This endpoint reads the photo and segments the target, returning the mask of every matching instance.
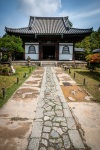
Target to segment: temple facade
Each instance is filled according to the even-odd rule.
[[[75,43],[80,41],[84,39],[87,36],[91,34],[92,30],[92,28],[88,29],[80,29],[71,27],[68,17],[36,17],[30,16],[29,24],[27,27],[23,28],[17,28],[17,29],[5,27],[5,31],[10,35],[20,36],[22,38],[23,42],[23,46],[25,50],[24,57],[25,61],[29,55],[30,59],[31,57],[31,60],[57,60],[55,61],[62,60],[74,60],[75,58]]]

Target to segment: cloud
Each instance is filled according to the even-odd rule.
[[[75,17],[78,18],[83,18],[92,17],[92,16],[100,14],[100,9],[96,9],[98,10],[90,10],[92,11],[88,10],[90,11],[85,11],[81,13],[81,12],[76,14]]]
[[[58,16],[69,16],[69,20],[73,23],[73,27],[80,28],[89,28],[93,26],[100,26],[95,24],[98,24],[100,19],[99,20],[100,12],[100,8],[97,6],[93,8],[93,5],[90,5],[92,6],[82,8],[80,9],[75,10],[73,9],[72,11],[72,9],[68,11],[67,10],[63,10],[59,12]]]
[[[19,0],[19,2],[18,9],[22,12],[30,16],[33,16],[31,15],[36,16],[55,16],[55,15],[57,12],[61,7],[61,0]]]
[[[100,14],[100,9],[98,3],[93,2],[93,3],[85,5],[82,6],[84,7],[79,7],[77,10],[77,6],[74,6],[74,9],[72,4],[70,8],[70,5],[67,5],[67,3],[68,1],[66,0],[66,6],[64,5],[63,0],[18,0],[19,3],[18,8],[21,12],[22,13],[29,16],[69,16],[69,20],[73,23],[73,27],[82,28],[87,28],[93,26],[95,26],[95,24],[98,24],[98,17]],[[95,18],[95,23],[94,21]]]

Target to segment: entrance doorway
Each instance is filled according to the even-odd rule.
[[[43,46],[43,59],[47,59],[46,60],[48,59],[51,60],[55,60],[55,46]]]

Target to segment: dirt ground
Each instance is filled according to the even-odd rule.
[[[72,101],[73,103],[73,101],[78,102],[82,102],[85,101],[83,102],[88,101],[93,100],[93,99],[84,89],[77,85],[71,85],[73,86],[69,85],[71,86],[61,86],[62,90],[66,100],[70,102]]]
[[[91,100],[91,103],[93,99],[92,97],[86,90],[81,87],[83,86],[80,86],[67,74],[63,71],[62,70],[61,68],[56,68],[55,71],[56,69],[56,74],[58,78],[58,80],[61,86],[62,91],[63,91],[64,96],[66,100],[66,101],[71,102],[86,102],[84,101],[90,102]]]
[[[38,100],[38,97],[40,90],[41,83],[44,71],[45,70],[41,67],[38,67],[32,74],[14,94],[9,100],[0,110],[0,150],[23,150],[27,149],[28,143],[28,139],[31,132],[35,116],[36,108]]]
[[[82,88],[82,86],[77,85],[77,83],[71,79],[71,77],[62,70],[64,69],[59,68],[55,68],[56,73],[58,78],[59,84],[60,84],[64,95],[66,100],[67,101],[71,111],[76,123],[77,123],[77,126],[80,130],[81,134],[82,134],[85,141],[88,146],[92,150],[100,150],[100,104],[94,102],[93,99],[87,91]]]

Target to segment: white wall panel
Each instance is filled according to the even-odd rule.
[[[39,43],[25,43],[25,60],[26,60],[28,56],[33,60],[39,60]],[[29,48],[30,46],[34,46],[35,48],[36,53],[32,54],[29,54]]]
[[[59,43],[59,60],[72,60],[73,58],[73,43]],[[67,46],[69,50],[69,53],[64,53],[63,55],[63,49],[66,45]]]

